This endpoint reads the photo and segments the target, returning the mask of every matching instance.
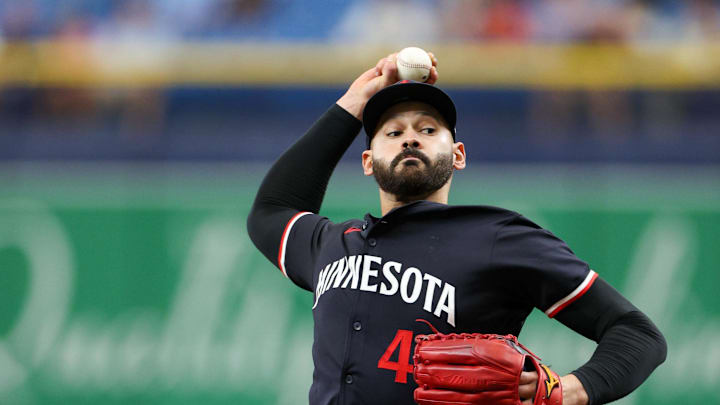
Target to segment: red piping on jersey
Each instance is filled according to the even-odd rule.
[[[288,277],[285,268],[283,261],[285,251],[286,239],[288,235],[290,229],[297,219],[301,216],[310,213],[308,212],[298,212],[287,223],[282,235],[278,251],[278,257],[277,264],[279,268],[285,277]]]
[[[440,334],[440,332],[428,321],[424,319],[417,319],[414,321],[419,322],[423,322],[427,324],[431,329],[434,334]]]
[[[344,231],[344,234],[347,234],[353,232],[360,232],[363,230],[355,227],[351,227]]]
[[[562,310],[569,305],[586,293],[589,288],[593,285],[598,276],[594,271],[590,280],[585,287],[574,296],[547,315],[550,318],[552,318],[558,314]]]

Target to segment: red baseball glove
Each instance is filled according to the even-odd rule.
[[[521,405],[518,390],[521,371],[536,371],[539,377],[533,405],[562,405],[562,388],[559,376],[543,364],[539,363],[540,359],[519,343],[514,335],[478,334],[442,334],[433,328],[436,334],[415,336],[416,345],[414,355],[414,378],[419,387],[414,391],[414,400],[421,405],[454,404]]]

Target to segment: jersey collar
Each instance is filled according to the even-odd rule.
[[[385,224],[394,222],[418,214],[431,212],[435,212],[446,209],[449,205],[440,203],[423,200],[419,200],[394,208],[382,217],[376,217],[369,213],[364,216],[363,231],[363,236],[367,236],[371,230],[373,228],[378,224]]]

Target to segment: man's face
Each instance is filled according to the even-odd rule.
[[[460,143],[454,143],[451,133],[441,116],[432,106],[418,102],[405,102],[392,107],[384,113],[371,143],[371,150],[363,152],[363,164],[366,175],[373,175],[381,189],[393,195],[400,201],[408,202],[425,198],[445,185],[452,176],[453,169],[460,169],[464,167],[464,146]]]

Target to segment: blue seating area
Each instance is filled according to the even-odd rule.
[[[624,0],[604,1],[583,0],[569,3],[553,0],[458,1],[450,0],[114,0],[7,0],[0,3],[0,36],[6,39],[53,37],[70,33],[93,37],[121,35],[129,31],[139,34],[198,39],[226,38],[247,41],[393,41],[399,33],[406,32],[416,38],[438,42],[501,40],[524,41],[592,41],[717,40],[720,34],[716,28],[720,25],[720,5],[715,0],[698,0],[685,2]]]
[[[92,116],[86,116],[82,102],[74,110],[62,109],[53,112],[51,105],[36,104],[33,92],[44,92],[45,99],[52,90],[16,89],[0,98],[0,160],[45,159],[202,160],[235,160],[264,161],[273,160],[313,123],[343,92],[340,88],[170,88],[156,94],[142,94],[133,97],[153,97],[161,106],[157,111],[135,110],[113,106],[94,106]],[[544,94],[521,90],[487,90],[449,89],[458,107],[458,135],[468,146],[476,162],[628,162],[697,164],[720,163],[720,137],[716,129],[720,127],[720,94],[716,91],[690,91],[681,93],[636,91],[625,93],[633,110],[627,121],[604,123],[592,118],[592,107],[581,93],[565,95],[576,99],[571,120],[562,122],[534,113],[535,104],[547,102]],[[676,100],[682,98],[673,117],[649,114],[647,110],[663,99]],[[364,144],[360,138],[352,147],[347,156],[359,156]],[[58,97],[71,95],[70,90],[54,90]]]
[[[628,83],[622,73],[599,88],[576,84],[587,78],[571,50],[564,62],[575,73],[564,82],[528,86],[522,69],[515,73],[516,82],[492,81],[493,68],[511,72],[514,65],[500,65],[483,71],[491,80],[459,82],[449,89],[459,106],[459,134],[482,161],[521,162],[607,162],[720,163],[720,78],[714,86],[712,72],[720,39],[720,11],[717,1],[699,0],[690,2],[513,0],[495,1],[412,0],[324,1],[296,0],[8,0],[0,3],[0,159],[87,159],[272,160],[340,96],[345,85],[372,60],[411,39],[461,49],[448,64],[462,71],[465,52],[475,52],[474,45],[505,44],[527,46],[581,46],[582,63],[595,63],[593,51],[611,44],[620,58],[599,60],[626,65],[636,81]],[[305,59],[305,66],[319,64],[314,77],[321,80],[338,47],[345,48],[343,41],[366,52],[331,80],[292,83],[293,65],[272,49],[247,75],[261,78],[240,83],[227,77],[257,55],[231,45],[281,45],[293,50],[297,44],[309,44],[317,52]],[[208,82],[188,80],[162,81],[162,76],[172,74],[174,59],[153,56],[154,49],[143,44],[158,43],[201,45],[197,55],[216,63],[191,65],[184,72],[199,72]],[[673,80],[653,88],[641,83],[647,64],[629,65],[622,51],[632,48],[635,62],[642,61],[644,49],[670,42]],[[98,53],[96,43],[120,43],[124,52],[115,60],[111,46]],[[102,71],[111,80],[84,83],[86,72]],[[267,64],[285,66],[273,79],[262,76]],[[227,69],[223,57],[232,52],[234,65]],[[537,65],[556,63],[557,59],[535,58]],[[476,52],[475,66],[483,66],[484,56]],[[6,81],[6,69],[21,80]],[[36,43],[56,44],[41,52]],[[136,72],[148,72],[133,84]],[[363,143],[358,142],[350,153],[358,153]],[[564,77],[562,73],[550,77],[549,81]],[[65,75],[59,82],[53,74]]]

